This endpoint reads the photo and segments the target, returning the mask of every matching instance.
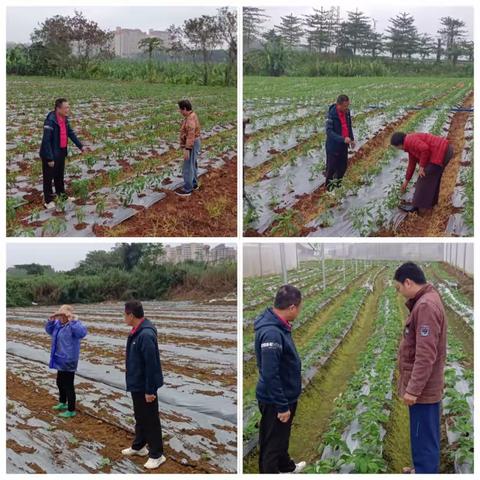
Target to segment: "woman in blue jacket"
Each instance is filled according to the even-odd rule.
[[[59,403],[52,408],[60,412],[59,416],[65,418],[70,418],[76,415],[75,407],[76,399],[74,384],[75,373],[78,365],[80,350],[80,342],[87,334],[87,329],[77,318],[74,314],[72,306],[64,305],[55,313],[49,318],[45,325],[45,330],[52,337],[49,367],[57,370],[57,384],[59,391]]]

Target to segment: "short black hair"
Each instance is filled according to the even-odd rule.
[[[394,280],[403,284],[407,278],[419,285],[423,285],[427,283],[425,275],[422,269],[416,264],[412,262],[406,262],[396,269],[394,276]]]
[[[280,287],[277,292],[274,303],[274,307],[278,309],[283,310],[293,305],[297,306],[301,304],[302,296],[300,290],[293,286],[288,284],[287,284]]]
[[[342,94],[338,96],[337,99],[336,103],[339,104],[350,101],[349,100],[349,97],[347,95],[343,94]]]
[[[132,301],[127,301],[125,304],[125,313],[134,315],[134,317],[139,319],[144,317],[144,311],[143,306],[141,302],[136,300],[130,300]]]
[[[190,101],[185,99],[178,101],[178,103],[179,109],[183,110],[192,111],[192,105]]]
[[[62,97],[63,98],[57,98],[54,105],[55,109],[56,111],[56,109],[61,107],[63,103],[67,102],[67,99]]]
[[[390,142],[391,145],[394,146],[398,146],[403,145],[406,135],[406,133],[402,132],[394,132],[391,137]]]

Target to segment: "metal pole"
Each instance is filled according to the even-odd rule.
[[[285,243],[280,243],[280,254],[282,273],[284,285],[288,283],[288,277],[286,265],[285,247]]]
[[[326,287],[325,268],[325,244],[322,244],[322,271],[323,285],[323,289],[324,291]]]
[[[455,268],[458,268],[458,263],[459,265],[458,258],[458,243],[454,244],[456,245],[455,252]]]
[[[467,245],[465,242],[463,245],[464,249],[463,262],[463,273],[466,277],[466,259]]]
[[[260,271],[260,276],[263,276],[263,266],[261,250],[261,243],[258,244],[258,248]]]

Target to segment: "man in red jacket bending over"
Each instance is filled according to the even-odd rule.
[[[453,148],[445,138],[427,133],[412,133],[394,132],[391,137],[391,145],[410,154],[409,158],[405,181],[403,183],[401,189],[405,192],[418,164],[419,166],[418,175],[412,205],[405,206],[400,208],[405,211],[410,212],[422,212],[430,211],[438,202],[441,179],[444,169],[454,155]]]

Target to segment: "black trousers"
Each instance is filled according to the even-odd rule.
[[[141,392],[131,392],[134,410],[135,423],[135,438],[132,445],[132,449],[139,450],[147,445],[149,452],[149,457],[154,459],[159,458],[164,454],[163,445],[162,432],[158,409],[158,396],[153,402],[147,403],[145,399],[145,393]]]
[[[266,404],[259,402],[259,407],[261,414],[259,437],[259,473],[285,473],[294,471],[296,467],[295,463],[290,457],[288,452],[291,427],[297,406],[297,402],[289,406],[291,414],[288,422],[284,423],[277,418],[277,410],[275,405],[271,404]]]
[[[57,377],[56,381],[59,392],[59,403],[68,403],[68,411],[75,411],[76,401],[76,396],[74,384],[75,372],[63,371],[57,371]]]
[[[65,195],[64,177],[65,169],[65,161],[67,154],[67,148],[62,149],[62,155],[54,161],[54,167],[50,167],[47,161],[42,160],[43,188],[45,202],[48,203],[55,199],[52,188],[52,181],[55,187],[55,192],[57,196],[61,195]]]
[[[326,168],[326,187],[330,192],[334,187],[339,185],[341,180],[344,176],[347,169],[348,159],[348,145],[346,144],[340,149],[333,153],[327,153]]]

